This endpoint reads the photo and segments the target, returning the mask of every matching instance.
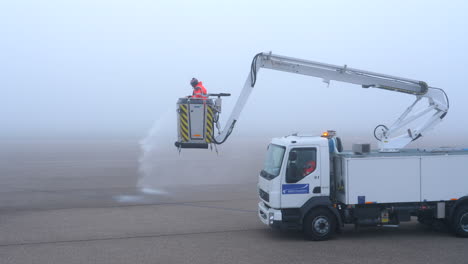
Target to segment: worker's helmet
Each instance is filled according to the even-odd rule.
[[[197,79],[196,78],[192,78],[190,82],[191,86],[194,87],[199,83]]]

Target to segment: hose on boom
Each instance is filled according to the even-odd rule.
[[[228,139],[232,132],[234,128],[235,124],[237,120],[234,120],[230,127],[229,128],[229,129],[224,139],[220,142],[217,141],[214,135],[214,131],[213,130],[212,136],[213,142],[218,145],[221,145],[222,144]]]
[[[257,61],[260,56],[262,56],[263,53],[259,53],[254,56],[254,57],[251,64],[251,73],[250,71],[251,77],[251,87],[254,87],[256,83],[257,75]],[[229,128],[227,133],[224,139],[221,141],[220,142],[216,140],[214,136],[214,131],[212,137],[214,143],[218,145],[223,144],[229,137],[233,131],[234,128],[237,121],[235,119]],[[215,121],[217,124],[219,116]]]
[[[257,75],[257,63],[258,57],[262,56],[263,53],[259,53],[254,56],[254,57],[251,64],[251,87],[254,87],[256,83]]]

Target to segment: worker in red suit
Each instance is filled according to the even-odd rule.
[[[194,98],[207,99],[207,91],[205,87],[203,86],[202,82],[199,82],[196,78],[192,78],[192,79],[190,82],[190,83],[193,88],[193,93],[192,97]]]

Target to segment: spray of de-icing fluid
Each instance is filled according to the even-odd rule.
[[[156,156],[162,149],[167,148],[168,141],[166,136],[168,127],[173,127],[172,121],[174,118],[174,113],[173,108],[168,108],[154,123],[145,138],[140,141],[140,149],[141,151],[139,159],[139,179],[137,185],[144,194],[160,194],[165,193],[161,190],[159,190],[150,185],[149,182],[157,182],[158,172],[157,173],[158,168],[161,164],[157,162]]]
[[[161,115],[159,119],[157,119],[145,137],[139,142],[140,148],[140,156],[138,160],[139,166],[138,171],[139,175],[137,185],[140,195],[123,195],[115,196],[114,200],[121,203],[136,203],[144,201],[146,195],[162,195],[167,194],[167,192],[157,187],[158,177],[158,167],[164,165],[158,162],[157,156],[166,146],[167,142],[166,129],[172,125],[170,121],[172,117],[173,108],[170,108]]]

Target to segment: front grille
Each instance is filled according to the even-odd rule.
[[[267,202],[269,202],[269,194],[261,189],[259,189],[259,195],[261,199]]]

